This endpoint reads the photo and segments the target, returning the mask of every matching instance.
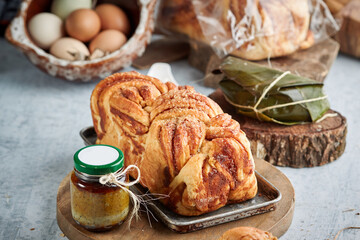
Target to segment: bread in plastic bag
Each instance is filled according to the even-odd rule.
[[[208,0],[162,0],[158,14],[158,29],[182,34],[192,39],[209,44],[220,57],[230,54],[249,60],[258,60],[289,55],[299,49],[305,49],[335,33],[339,29],[338,25],[332,16],[325,3],[321,0]]]

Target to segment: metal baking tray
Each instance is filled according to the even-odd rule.
[[[153,201],[148,206],[153,213],[169,228],[173,231],[183,233],[190,232],[217,225],[264,213],[275,210],[276,204],[281,198],[281,193],[277,188],[256,171],[256,175],[258,183],[258,194],[252,199],[239,203],[227,205],[215,211],[198,216],[194,216],[188,217],[179,215],[166,208],[160,201]],[[97,137],[93,127],[88,127],[81,130],[80,134],[86,145],[94,145]],[[139,184],[137,184],[130,189],[135,193],[140,194],[145,194],[148,190],[144,188]]]

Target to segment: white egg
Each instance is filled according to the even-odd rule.
[[[92,1],[90,0],[54,0],[52,3],[51,8],[51,12],[55,14],[61,18],[61,19],[65,20],[68,15],[75,10],[83,8],[88,8],[88,9],[92,7]]]
[[[64,38],[59,39],[51,46],[50,50],[50,53],[56,57],[63,59],[74,61],[77,60],[83,60],[90,55],[89,51],[85,44],[78,40],[73,38],[66,37]]]
[[[35,44],[41,48],[45,49],[45,50],[49,48],[56,40],[64,36],[64,32],[63,23],[61,19],[57,16],[51,13],[47,13],[43,12],[45,13],[40,13],[31,18],[28,24],[28,30],[31,37]]]

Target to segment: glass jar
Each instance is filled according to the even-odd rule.
[[[99,182],[100,177],[104,175],[122,170],[124,161],[123,153],[118,149],[112,146],[106,145],[92,145],[83,148],[76,152],[74,156],[74,171],[72,172],[70,184],[71,202],[71,210],[73,219],[80,225],[89,230],[98,231],[102,231],[110,229],[115,226],[121,224],[127,216],[129,211],[129,194],[121,188],[113,184],[108,184],[104,185]],[[119,181],[126,181],[125,177]]]

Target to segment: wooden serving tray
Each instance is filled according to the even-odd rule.
[[[127,222],[116,228],[110,231],[98,233],[88,231],[76,224],[71,215],[70,200],[70,190],[69,188],[70,174],[66,176],[60,184],[57,197],[57,221],[60,228],[69,239],[83,240],[96,239],[102,240],[115,239],[182,239],[186,238],[193,239],[206,239],[208,240],[217,239],[226,231],[232,228],[240,226],[252,226],[272,233],[278,237],[282,236],[287,230],[291,223],[293,215],[295,202],[295,195],[293,187],[289,180],[280,170],[263,160],[255,159],[256,170],[278,188],[282,195],[282,199],[276,204],[276,210],[263,214],[254,216],[208,228],[194,232],[183,234],[176,233],[170,230],[162,223],[151,219],[152,228],[148,221],[146,214],[141,213],[141,220],[132,222],[130,232],[127,228]]]

